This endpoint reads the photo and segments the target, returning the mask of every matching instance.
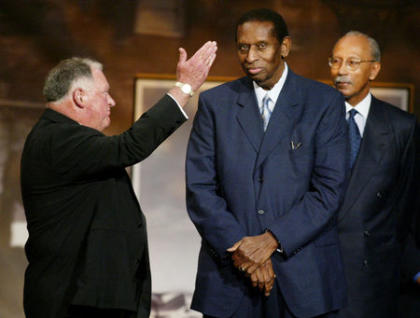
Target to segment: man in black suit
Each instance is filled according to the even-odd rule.
[[[376,98],[370,94],[370,82],[375,79],[380,69],[380,50],[375,40],[361,32],[352,31],[343,36],[335,45],[329,62],[332,78],[337,89],[345,96],[351,148],[350,155],[351,176],[345,198],[338,215],[338,228],[346,274],[349,296],[348,306],[339,312],[339,318],[397,318],[397,302],[399,291],[401,254],[404,241],[409,228],[411,210],[407,208],[414,167],[414,136],[416,121],[414,116]]]
[[[25,274],[24,299],[25,314],[28,318],[135,317],[149,317],[151,296],[150,276],[145,219],[136,198],[125,168],[144,159],[179,126],[187,119],[181,108],[204,81],[214,60],[217,47],[215,42],[208,42],[187,60],[185,49],[181,48],[177,69],[177,83],[157,104],[145,113],[130,129],[119,135],[108,137],[100,132],[110,124],[110,112],[115,103],[109,92],[109,86],[100,63],[89,59],[73,58],[62,61],[49,73],[44,86],[47,108],[28,136],[23,151],[21,167],[21,187],[29,234],[25,248],[29,264]]]
[[[410,230],[411,230],[406,243],[402,259],[401,284],[399,302],[399,318],[418,318],[420,310],[420,252],[419,248],[420,244],[420,228],[419,224],[420,216],[420,137],[420,128],[417,124],[415,137],[416,153],[416,164],[414,178],[414,184],[412,188],[413,192],[413,198],[410,203],[408,208],[413,212],[413,217]]]

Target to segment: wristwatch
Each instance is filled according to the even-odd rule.
[[[179,87],[182,91],[182,92],[191,96],[195,95],[190,84],[187,83],[177,82],[176,81],[175,86]]]

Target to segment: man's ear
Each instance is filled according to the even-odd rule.
[[[292,43],[291,37],[289,36],[285,36],[282,41],[281,46],[281,54],[282,58],[286,58],[288,55],[291,49]]]
[[[72,98],[75,105],[80,108],[84,108],[86,104],[87,98],[85,91],[81,88],[76,88],[72,93]]]
[[[377,76],[381,68],[381,66],[380,62],[373,62],[370,69],[369,80],[373,81]]]

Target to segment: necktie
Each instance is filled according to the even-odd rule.
[[[350,145],[350,168],[352,168],[356,159],[360,146],[361,141],[361,137],[359,129],[354,119],[354,116],[358,113],[356,109],[351,109],[349,112],[348,124]]]
[[[261,114],[263,121],[264,127],[264,131],[266,130],[268,125],[269,121],[272,111],[272,109],[270,109],[270,105],[271,99],[268,95],[268,94],[264,96],[262,103]]]

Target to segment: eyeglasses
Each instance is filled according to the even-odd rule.
[[[355,71],[359,68],[361,63],[376,62],[375,60],[366,60],[352,59],[348,59],[344,62],[346,67],[349,71]],[[329,66],[333,69],[337,69],[341,67],[343,63],[343,59],[340,58],[330,57],[328,61]]]

